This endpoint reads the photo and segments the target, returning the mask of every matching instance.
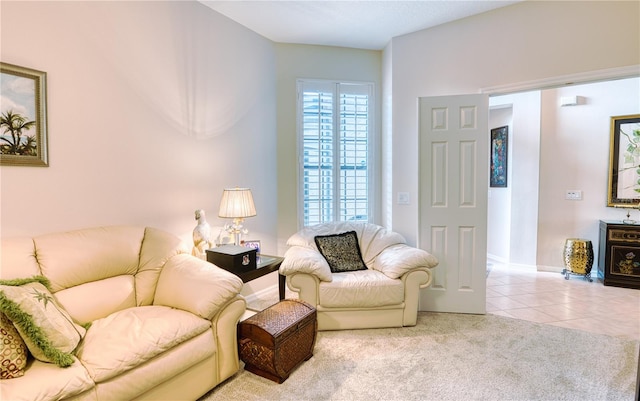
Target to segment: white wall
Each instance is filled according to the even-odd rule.
[[[1,19],[1,60],[5,62],[45,71],[48,79],[48,126],[50,168],[1,166],[1,236],[32,235],[99,225],[127,224],[156,226],[189,239],[195,226],[194,209],[204,208],[212,226],[225,224],[216,215],[223,187],[246,186],[253,190],[258,216],[246,221],[252,238],[261,239],[266,250],[274,253],[277,213],[277,196],[275,110],[275,53],[271,42],[197,2],[19,2],[3,1]]]
[[[512,195],[511,220],[510,263],[532,267],[536,265],[537,234],[539,190],[540,136],[540,119],[541,97],[540,92],[527,92],[500,97],[504,100],[511,101],[513,106],[512,166],[511,171]]]
[[[286,240],[299,229],[297,207],[298,170],[296,124],[296,80],[300,78],[347,80],[375,83],[377,116],[374,129],[378,133],[380,128],[381,58],[381,51],[360,50],[336,47],[305,45],[276,44],[277,64],[277,97],[278,173],[278,186],[272,189],[278,193],[278,251],[282,254],[286,249]]]
[[[391,105],[393,116],[393,195],[400,191],[409,192],[412,200],[417,199],[418,179],[414,172],[418,172],[416,99],[421,96],[476,93],[482,88],[530,81],[590,71],[640,64],[640,36],[637,31],[640,24],[640,2],[532,2],[528,1],[393,39],[392,56],[393,97]],[[408,206],[393,205],[393,229],[405,235],[409,242],[415,244],[418,229],[416,220],[418,205],[414,202]],[[561,254],[556,248],[557,238],[547,237],[553,229],[549,226],[539,228],[538,249],[544,249],[543,254],[537,254],[537,264],[558,265]],[[540,209],[552,207],[555,213],[569,215],[572,209],[564,204],[541,198],[549,195],[545,182],[541,180]],[[597,217],[584,215],[575,224],[588,227]],[[541,224],[552,224],[545,213],[541,213]],[[555,152],[569,152],[570,148],[560,148]],[[557,169],[552,177],[559,177]]]
[[[610,116],[640,114],[640,78],[635,78],[543,91],[542,97],[540,180],[540,193],[537,262],[539,269],[558,271],[563,266],[562,253],[566,238],[584,238],[592,241],[597,261],[598,228],[599,220],[623,220],[627,210],[607,207],[610,131]],[[586,104],[569,107],[559,107],[559,101],[562,96],[583,96]],[[565,191],[572,189],[582,190],[583,201],[565,200]],[[640,220],[640,213],[635,209],[633,219]]]
[[[540,139],[540,122],[541,96],[540,91],[532,91],[489,98],[490,104],[498,109],[490,109],[490,127],[494,128],[503,125],[509,125],[509,147],[508,188],[490,188],[488,203],[488,254],[497,260],[527,267],[536,267],[539,181]]]
[[[47,168],[0,166],[0,236],[28,235],[105,224],[143,224],[163,228],[188,238],[194,225],[193,209],[206,208],[211,224],[225,223],[215,217],[221,190],[228,185],[252,187],[259,215],[247,221],[252,238],[261,239],[266,252],[280,253],[287,238],[296,230],[295,79],[301,77],[374,81],[380,92],[384,75],[385,124],[383,189],[382,220],[415,243],[417,204],[395,205],[397,191],[409,192],[412,200],[417,199],[417,97],[477,92],[483,88],[602,69],[640,64],[639,2],[525,2],[394,39],[384,52],[273,43],[195,2],[2,2],[0,55],[3,61],[48,72],[49,145],[51,166]],[[554,234],[555,214],[571,215],[576,204],[567,205],[556,197],[566,189],[566,183],[542,180],[538,265],[557,266],[560,262],[559,242],[566,234]],[[598,208],[601,217],[580,210],[572,234],[590,236],[597,218],[617,217],[624,212]],[[618,114],[639,112],[635,101],[612,100]],[[566,149],[551,141],[543,141],[542,150],[552,148],[549,170]],[[29,15],[29,34],[24,34],[23,16]],[[542,172],[551,178],[561,178],[557,170]],[[592,193],[584,183],[585,201]]]

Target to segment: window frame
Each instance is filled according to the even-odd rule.
[[[305,199],[304,188],[304,132],[303,128],[304,122],[304,106],[303,91],[308,90],[324,90],[333,93],[333,105],[334,117],[332,123],[333,134],[339,134],[340,122],[339,101],[341,93],[354,93],[339,89],[350,86],[359,86],[368,97],[367,123],[368,127],[367,148],[367,222],[373,222],[377,221],[378,199],[377,194],[380,181],[378,147],[377,117],[378,113],[376,94],[375,82],[338,80],[307,79],[296,79],[296,110],[297,170],[297,217],[299,229],[305,227],[304,210]],[[333,155],[333,163],[334,191],[332,196],[335,210],[333,214],[334,222],[340,222],[340,165],[339,156]],[[339,135],[333,135],[334,149],[339,150]]]

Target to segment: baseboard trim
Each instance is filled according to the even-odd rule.
[[[262,289],[262,290],[246,295],[245,298],[247,304],[258,301],[273,295],[273,293],[278,294],[278,284],[272,285]]]
[[[508,260],[505,258],[491,254],[487,254],[487,262],[490,263],[492,262],[497,263],[508,264]]]
[[[564,268],[564,267],[553,266],[543,265],[537,265],[537,270],[543,272],[554,272],[561,273]]]
[[[510,262],[505,258],[497,256],[491,254],[487,254],[487,264],[499,263],[506,265],[510,268],[524,269],[529,270],[535,270],[537,269],[536,265],[524,264],[514,263]]]

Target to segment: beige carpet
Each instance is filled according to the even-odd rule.
[[[611,337],[491,315],[436,314],[438,313],[419,313],[417,326],[407,328],[319,332],[313,357],[299,366],[283,384],[277,384],[243,370],[201,398],[202,401],[227,400],[556,400],[621,400],[630,401],[634,399],[639,343]]]

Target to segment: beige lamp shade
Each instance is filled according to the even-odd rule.
[[[247,188],[234,188],[232,189],[225,189],[224,188],[219,210],[219,217],[224,218],[243,218],[256,216],[256,211],[252,195],[251,190]]]

